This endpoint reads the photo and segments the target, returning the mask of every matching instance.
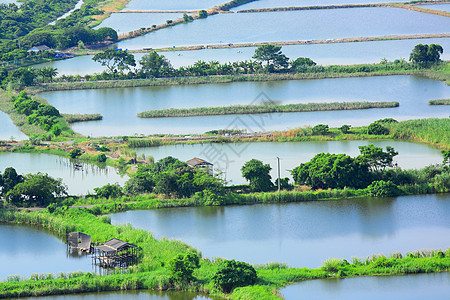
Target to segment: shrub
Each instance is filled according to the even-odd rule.
[[[322,124],[318,124],[312,128],[312,131],[313,135],[324,135],[328,134],[329,130],[329,126],[327,125]]]
[[[70,157],[70,158],[74,159],[78,157],[82,154],[82,151],[79,149],[74,149],[69,153]]]
[[[102,153],[98,155],[97,154],[96,159],[97,161],[102,163],[105,162],[106,162],[107,158],[105,154],[103,153]]]
[[[178,282],[187,282],[195,280],[193,273],[196,268],[199,268],[199,258],[197,254],[193,252],[188,252],[183,254],[179,254],[168,262],[167,266],[171,274],[171,280]]]
[[[122,196],[123,194],[123,190],[121,186],[117,183],[113,184],[109,184],[105,185],[102,187],[94,188],[94,190],[97,196],[107,198],[117,198]]]
[[[207,12],[204,10],[200,10],[198,15],[200,19],[201,18],[207,18]]]
[[[372,123],[368,126],[367,133],[373,135],[387,135],[389,134],[389,130],[378,122],[373,122],[375,123]]]
[[[250,265],[246,263],[233,260],[224,260],[219,266],[218,271],[214,275],[212,279],[216,287],[217,287],[226,293],[230,293],[233,289],[237,287],[241,287],[255,284],[257,279],[257,274],[254,268]]]
[[[367,191],[370,196],[377,197],[392,197],[400,195],[402,193],[400,189],[395,184],[390,181],[385,181],[381,180],[379,181],[375,181],[370,184],[367,188]]]

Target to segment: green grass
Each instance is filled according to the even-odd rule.
[[[103,116],[100,114],[62,114],[63,117],[66,121],[68,123],[82,122],[93,121],[102,120]]]
[[[175,117],[203,116],[218,115],[243,114],[277,113],[290,112],[301,112],[324,111],[353,110],[376,108],[390,108],[399,106],[399,102],[336,102],[332,103],[317,103],[297,104],[277,105],[270,103],[271,104],[255,105],[237,105],[222,107],[204,107],[181,109],[174,109],[174,108],[159,110],[154,110],[142,112],[137,114],[139,118],[152,118]]]

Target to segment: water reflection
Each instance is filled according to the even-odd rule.
[[[388,254],[399,251],[404,252],[425,248],[446,248],[450,246],[450,194],[441,195],[408,196],[385,199],[370,199],[372,198],[281,204],[222,207],[165,209],[126,212],[112,215],[112,224],[124,224],[128,222],[134,226],[152,231],[157,236],[178,239],[196,247],[207,257],[221,256],[256,263],[266,263],[270,261],[285,262],[292,266],[300,267],[304,266],[316,267],[329,257],[350,258],[354,256],[364,257],[376,253]]]
[[[443,299],[447,297],[450,292],[450,272],[445,272],[441,273],[421,274],[413,274],[401,276],[383,276],[337,279],[313,280],[300,282],[289,286],[280,291],[287,300],[299,299],[299,294],[304,299],[318,300],[327,299],[340,299],[355,300],[359,299],[374,300],[382,299],[387,300],[411,300],[434,299]]]

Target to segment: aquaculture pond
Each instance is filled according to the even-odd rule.
[[[116,169],[108,166],[99,166],[81,163],[82,168],[75,168],[73,164],[69,159],[47,154],[33,153],[0,153],[0,172],[3,172],[6,167],[14,167],[19,174],[38,173],[36,172],[46,173],[55,178],[62,178],[64,184],[68,185],[68,193],[72,195],[79,195],[83,194],[94,193],[94,188],[102,186],[109,183],[113,183],[117,182],[122,184],[127,180],[127,176],[122,176],[118,174]]]
[[[155,11],[178,10],[191,10],[206,9],[211,8],[222,4],[228,2],[228,0],[188,0],[190,1],[182,0],[154,0],[150,1],[146,0],[131,0],[126,6],[123,10],[125,11],[129,10],[136,11],[146,11],[151,10]]]
[[[103,27],[110,27],[116,30],[119,35],[125,33],[143,28],[149,28],[153,25],[160,25],[166,23],[167,20],[173,20],[177,19],[182,18],[183,14],[177,13],[115,13],[101,23],[96,29]]]
[[[118,43],[117,47],[125,49],[134,49],[197,45],[283,41],[343,38],[371,36],[437,33],[444,33],[450,25],[449,18],[396,8],[361,8],[326,10],[253,13],[248,14],[238,13],[219,14],[187,24],[183,24],[156,31],[130,40],[126,40]],[[115,24],[110,24],[115,28]]]
[[[224,173],[222,177],[232,184],[242,184],[247,183],[241,174],[241,167],[248,161],[254,158],[271,165],[272,169],[271,174],[273,180],[277,179],[277,157],[280,157],[281,177],[290,177],[290,171],[302,163],[307,162],[318,153],[345,153],[353,157],[361,154],[358,147],[372,143],[379,147],[391,146],[400,153],[395,159],[399,167],[406,169],[422,168],[431,164],[441,163],[443,158],[439,150],[420,144],[406,142],[392,141],[334,141],[332,142],[310,142],[288,143],[241,143],[217,144],[175,145],[135,149],[138,155],[144,153],[147,157],[152,155],[156,161],[168,156],[172,156],[184,161],[197,157],[204,159],[214,164],[214,169]]]
[[[411,52],[415,45],[420,43],[425,44],[439,44],[445,49],[450,49],[450,38],[436,38],[434,39],[394,40],[365,42],[294,45],[282,46],[282,52],[288,57],[293,60],[299,57],[309,57],[317,63],[321,65],[330,65],[335,64],[342,65],[368,63],[378,63],[384,58],[390,61],[401,58],[408,60]],[[217,61],[221,63],[251,60],[255,52],[256,47],[245,47],[241,48],[207,49],[200,50],[161,52],[159,54],[164,55],[170,62],[173,67],[177,68],[184,66],[192,65],[199,60],[207,61]],[[73,58],[34,65],[33,68],[43,68],[49,66],[56,68],[60,77],[62,75],[83,75],[103,72],[106,68],[97,63],[92,61],[93,55],[79,56]],[[450,51],[445,51],[441,56],[442,61],[450,59]],[[135,53],[134,55],[138,68],[141,66],[137,63],[145,53]]]
[[[8,140],[12,137],[16,140],[20,140],[27,139],[27,136],[20,131],[17,126],[16,127],[10,118],[7,114],[1,111],[0,112],[0,140]]]
[[[63,113],[101,113],[104,120],[74,124],[72,128],[76,131],[87,136],[111,136],[141,134],[180,133],[203,133],[212,129],[235,128],[246,129],[250,132],[258,131],[283,130],[309,125],[313,126],[320,123],[336,126],[347,124],[354,126],[367,125],[371,122],[382,118],[391,117],[400,120],[431,117],[448,117],[450,108],[446,107],[428,106],[428,100],[450,98],[450,88],[445,83],[417,76],[377,76],[373,77],[263,82],[243,82],[235,83],[129,88],[84,90],[51,92],[40,94]],[[140,112],[153,109],[198,107],[209,106],[223,106],[237,104],[260,104],[269,99],[281,104],[321,102],[372,101],[397,101],[401,104],[397,108],[342,111],[249,115],[237,115],[179,118],[142,119],[135,115]]]
[[[272,262],[283,262],[295,267],[318,267],[328,258],[345,258],[350,261],[353,256],[364,257],[374,254],[390,254],[398,251],[405,255],[408,250],[450,248],[450,194],[435,194],[431,195],[405,196],[394,198],[373,198],[349,199],[282,204],[164,209],[130,211],[111,215],[113,224],[124,224],[129,223],[135,227],[150,230],[158,237],[181,240],[199,249],[205,257],[220,257],[245,261],[256,264]]]
[[[271,8],[282,7],[315,6],[334,5],[357,4],[367,4],[378,3],[399,2],[395,0],[258,0],[230,9],[233,11],[237,11],[245,9],[250,9]]]
[[[198,300],[217,299],[195,293],[189,292],[165,292],[146,290],[141,290],[137,291],[110,292],[92,293],[71,295],[49,296],[44,297],[47,300],[119,300],[123,299],[134,300]],[[22,299],[29,300],[41,300],[43,297],[30,297]]]
[[[56,276],[61,272],[75,272],[80,271],[89,272],[93,271],[92,261],[91,257],[85,255],[77,252],[69,252],[63,239],[37,228],[27,226],[7,225],[0,225],[0,238],[3,242],[0,245],[0,260],[2,263],[0,270],[0,281],[5,281],[9,275],[18,275],[22,278],[29,279],[32,274],[36,274],[52,273]]]
[[[330,299],[328,300],[336,299],[357,300],[361,299],[372,300],[411,300],[434,299],[445,299],[450,294],[450,272],[441,272],[443,273],[420,274],[414,274],[402,276],[384,276],[321,280],[303,281],[289,286],[281,290],[285,300],[295,300],[300,295],[306,299],[315,300]]]
[[[429,5],[420,5],[419,7],[427,8],[430,9],[439,10],[443,11],[450,12],[450,5],[448,4],[433,4]]]

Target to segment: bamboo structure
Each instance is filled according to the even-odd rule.
[[[93,247],[92,259],[94,264],[104,268],[117,268],[115,267],[125,268],[133,264],[137,263],[137,246],[117,239],[111,239],[103,244],[98,246]]]

